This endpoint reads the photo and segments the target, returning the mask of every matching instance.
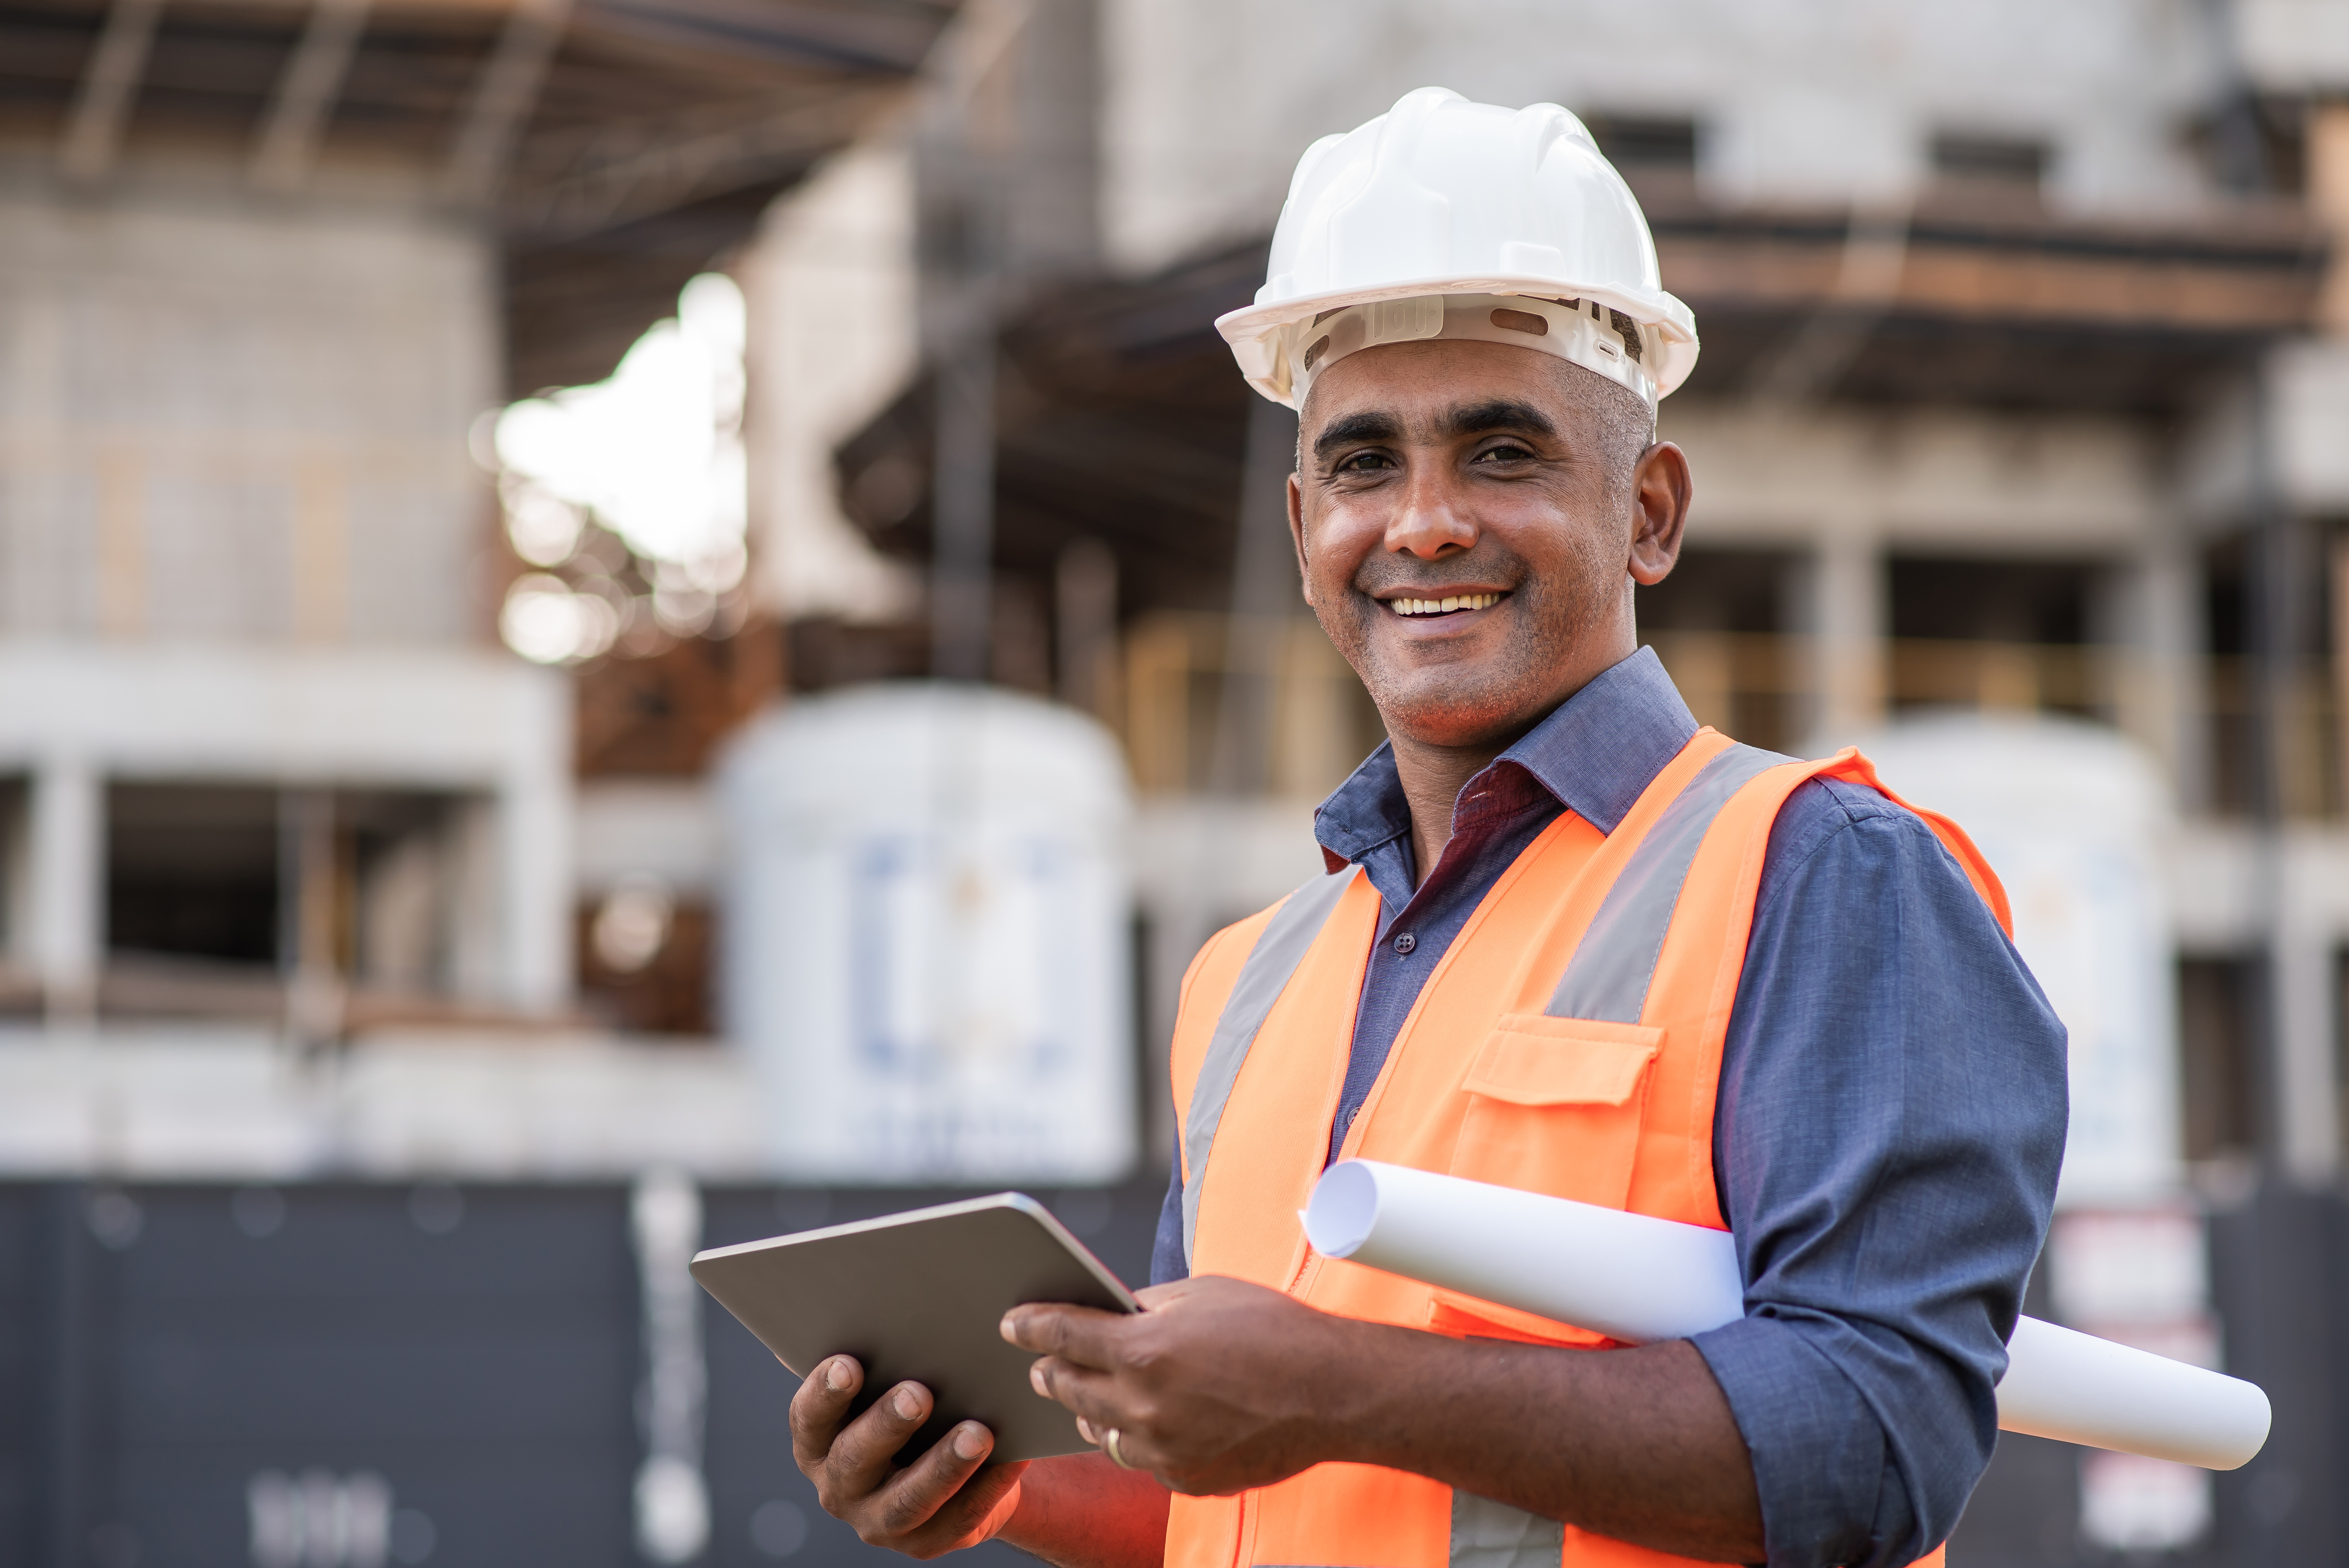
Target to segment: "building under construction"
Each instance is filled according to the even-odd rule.
[[[1433,81],[1489,102],[1567,104],[1635,187],[1704,351],[1661,426],[1692,455],[1699,499],[1683,562],[1639,617],[1701,719],[1783,750],[1843,744],[1928,712],[2076,722],[2125,739],[2159,786],[2177,1190],[2135,1216],[2084,1215],[2077,1256],[2123,1221],[2194,1260],[2173,1315],[2276,1398],[2277,1435],[2255,1464],[2199,1492],[2086,1473],[2071,1449],[2013,1439],[1951,1549],[1977,1564],[2343,1562],[2349,1353],[2332,1311],[2349,1273],[2343,1174],[2349,936],[2349,6],[2333,0],[1958,11],[1899,0],[1795,17],[1723,4],[1652,12],[1309,5],[761,0],[65,0],[0,6],[0,861],[7,883],[0,1087],[1,1321],[0,1541],[29,1562],[359,1563],[851,1559],[787,1461],[756,1347],[719,1315],[690,1346],[652,1339],[668,1266],[622,1177],[648,1163],[695,1171],[712,1243],[911,1205],[921,1192],[772,1185],[746,1075],[711,1005],[731,847],[709,773],[726,735],[772,699],[895,678],[978,676],[1092,714],[1120,740],[1138,799],[1131,847],[1142,1082],[1160,1085],[1177,978],[1202,938],[1319,870],[1309,810],[1380,738],[1375,711],[1298,603],[1278,499],[1295,423],[1244,389],[1211,321],[1250,299],[1296,150]],[[547,669],[498,645],[499,606],[523,564],[501,527],[481,414],[543,387],[596,380],[713,263],[750,297],[751,578],[734,636],[667,637]],[[1131,1184],[1051,1194],[1112,1262],[1139,1270],[1170,1130],[1145,1095],[1152,1152]],[[707,1477],[701,1534],[648,1535],[633,1477],[664,1456]],[[584,593],[648,592],[625,549],[599,533],[542,572]],[[627,889],[657,891],[657,935],[616,957],[583,936]],[[709,1379],[688,1425],[652,1423],[654,1361],[692,1353]],[[2127,1278],[2096,1306],[2060,1255],[2031,1309],[2085,1322],[2145,1299]]]

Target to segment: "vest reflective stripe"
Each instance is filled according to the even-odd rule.
[[[1452,1500],[1452,1525],[1448,1560],[1449,1568],[1553,1568],[1562,1561],[1565,1525],[1497,1501],[1454,1489]]]
[[[1546,1012],[1548,1016],[1639,1024],[1683,884],[1704,836],[1732,797],[1759,774],[1793,758],[1734,744],[1708,761],[1693,780],[1671,802],[1619,872],[1559,981]],[[1545,1568],[1560,1561],[1564,1544],[1564,1525],[1499,1502],[1455,1491],[1450,1568]]]
[[[1186,1266],[1191,1259],[1205,1168],[1231,1089],[1262,1024],[1359,871],[1350,865],[1340,872],[1314,879],[1288,897],[1258,936],[1221,1012],[1185,1118],[1184,1245]]]
[[[1734,743],[1711,759],[1659,818],[1619,874],[1557,987],[1547,1011],[1550,1016],[1637,1023],[1682,887],[1706,830],[1734,793],[1765,769],[1795,759]],[[1352,867],[1308,882],[1281,904],[1253,946],[1218,1019],[1185,1119],[1184,1244],[1186,1267],[1193,1255],[1203,1172],[1229,1095],[1262,1024],[1359,869]]]
[[[1868,763],[1850,752],[1826,762],[1782,763],[1703,730],[1667,766],[1607,838],[1569,812],[1552,823],[1504,872],[1427,978],[1340,1151],[1721,1228],[1710,1158],[1715,1086],[1771,827],[1783,802],[1805,779],[1824,775],[1877,786]],[[1187,975],[1169,1067],[1184,1128],[1192,1271],[1230,1275],[1283,1291],[1318,1310],[1424,1331],[1597,1350],[1612,1343],[1589,1332],[1309,1253],[1295,1217],[1322,1170],[1379,913],[1376,892],[1357,875],[1326,911],[1268,1010],[1257,1003],[1247,1029],[1219,1027],[1251,960],[1284,904],[1213,939]],[[1333,1461],[1237,1497],[1174,1499],[1166,1544],[1169,1568],[1286,1564],[1364,1568],[1653,1568],[1683,1561],[1528,1514],[1408,1472]],[[1921,812],[2002,915],[1996,881],[1957,830]],[[1615,1017],[1548,1013],[1568,972],[1588,965],[1598,989],[1579,995]],[[1199,1095],[1221,1099],[1212,1127],[1191,1113]],[[1624,970],[1645,1000],[1627,999]]]
[[[1640,1020],[1666,935],[1690,869],[1704,836],[1732,796],[1762,772],[1794,759],[1741,745],[1733,745],[1708,761],[1694,780],[1671,801],[1619,872],[1562,975],[1546,1010],[1548,1016],[1635,1024]]]

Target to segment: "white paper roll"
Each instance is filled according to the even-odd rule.
[[[1378,1162],[1349,1160],[1324,1173],[1302,1218],[1317,1251],[1635,1343],[1685,1337],[1743,1316],[1743,1284],[1728,1233]],[[2002,1429],[2222,1470],[2238,1468],[2259,1451],[2271,1426],[2270,1401],[2255,1384],[2023,1316],[2009,1343],[2010,1367],[1996,1390]]]
[[[1996,1390],[2002,1429],[2220,1470],[2237,1469],[2259,1452],[2269,1432],[2272,1411],[2263,1390],[2246,1381],[2027,1316],[2020,1318],[2009,1344],[2009,1369]]]

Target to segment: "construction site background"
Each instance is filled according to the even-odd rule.
[[[1381,738],[1375,709],[1299,602],[1281,501],[1295,418],[1247,393],[1211,322],[1252,297],[1296,154],[1423,85],[1575,110],[1639,195],[1704,352],[1660,427],[1691,453],[1699,494],[1683,562],[1638,616],[1699,717],[1759,746],[2070,769],[2047,814],[2145,856],[2127,995],[2073,1032],[2119,1031],[2157,1147],[2130,1181],[2068,1198],[2029,1308],[2259,1379],[2278,1409],[2268,1451],[2218,1479],[2009,1437],[1951,1549],[1958,1565],[2349,1563],[2349,0],[1601,5],[1237,0],[0,0],[0,1560],[80,1565],[863,1562],[790,1465],[780,1369],[680,1282],[691,1249],[1022,1184],[1138,1281],[1171,1149],[1164,1057],[1182,970],[1205,936],[1320,870],[1310,811]],[[2057,855],[2034,918],[2099,942],[2121,917]],[[861,1085],[895,1098],[854,1127],[825,1109]],[[1888,778],[1929,806],[1963,766]]]

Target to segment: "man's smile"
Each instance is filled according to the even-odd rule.
[[[1413,617],[1445,615],[1489,608],[1507,595],[1505,592],[1475,592],[1434,597],[1402,595],[1381,601],[1391,612],[1399,616]]]

